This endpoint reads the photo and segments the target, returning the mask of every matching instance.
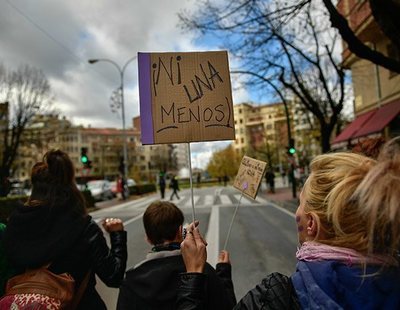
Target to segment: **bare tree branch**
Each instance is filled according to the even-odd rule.
[[[370,61],[389,70],[400,73],[400,62],[392,58],[386,56],[379,52],[372,49],[366,45],[358,38],[350,27],[346,19],[338,12],[336,8],[333,4],[331,0],[322,0],[326,7],[330,15],[330,19],[332,26],[336,28],[339,32],[342,38],[347,44],[350,51],[359,57]],[[383,1],[379,1],[379,5],[382,5]],[[394,32],[398,32],[398,27]],[[399,11],[396,17],[398,20],[398,17]]]

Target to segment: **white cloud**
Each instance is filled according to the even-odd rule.
[[[108,1],[104,0],[80,0],[79,4],[74,1],[61,0],[57,1],[45,0],[30,1],[26,0],[6,0],[0,2],[0,60],[7,68],[14,69],[20,65],[27,64],[42,69],[50,82],[55,96],[55,105],[61,115],[65,116],[77,125],[90,125],[94,127],[112,127],[121,128],[122,124],[121,116],[110,112],[110,96],[120,83],[118,71],[109,63],[101,62],[91,65],[86,60],[93,58],[104,58],[113,60],[122,67],[128,59],[136,55],[138,51],[178,51],[217,50],[218,46],[205,44],[196,45],[193,36],[189,33],[184,33],[177,27],[178,21],[177,12],[197,6],[195,0],[154,0],[150,3],[146,0],[125,1],[121,0]],[[129,128],[133,117],[139,115],[138,101],[137,62],[133,61],[125,70],[125,104],[126,124]],[[207,142],[199,146],[193,144],[193,155],[201,168],[206,165],[212,151],[220,146],[225,147],[229,142]],[[236,81],[232,78],[232,84],[235,89],[233,96],[235,103],[248,101],[249,95],[244,87],[239,87]]]

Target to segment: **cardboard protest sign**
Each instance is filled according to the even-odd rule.
[[[248,156],[244,156],[241,162],[238,173],[235,179],[233,186],[241,191],[248,196],[254,199],[256,198],[257,192],[262,180],[262,178],[266,168],[266,163],[249,157]]]
[[[226,51],[216,51],[212,52],[138,53],[139,71],[139,86],[142,144],[176,143],[185,142],[225,140],[231,140],[235,139],[231,85],[229,71],[228,56]]]

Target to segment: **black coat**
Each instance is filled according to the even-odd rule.
[[[121,285],[117,308],[119,310],[143,309],[150,310],[170,310],[175,309],[180,273],[185,272],[185,266],[181,255],[178,253],[172,256],[167,256],[148,260],[135,268],[131,269],[126,273],[126,277]],[[231,310],[236,302],[231,279],[231,268],[230,264],[217,264],[217,270],[207,263],[204,271],[207,277],[207,296],[204,302],[207,306],[207,309]]]
[[[107,309],[95,288],[96,281],[95,274],[108,286],[119,287],[122,280],[126,266],[127,255],[126,238],[126,231],[110,233],[111,251],[108,247],[102,231],[98,225],[88,216],[77,215],[60,208],[51,209],[45,206],[32,207],[26,206],[19,206],[10,218],[5,235],[5,249],[9,260],[15,269],[17,274],[23,273],[25,269],[39,267],[51,262],[49,269],[55,273],[69,272],[75,280],[78,287],[86,274],[90,271],[90,277],[87,287],[79,305],[77,309]]]
[[[262,282],[246,294],[233,309],[247,310],[279,310],[287,309],[294,310],[301,309],[297,295],[290,278],[279,273],[272,273],[262,280]],[[180,277],[180,284],[177,297],[176,310],[204,310],[209,309],[205,303],[207,296],[207,291],[204,289],[207,284],[207,279],[204,274],[196,273],[183,273]]]

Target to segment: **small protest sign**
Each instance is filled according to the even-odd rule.
[[[176,143],[201,141],[230,140],[235,139],[231,85],[229,72],[228,55],[226,51],[215,51],[211,52],[143,53],[138,53],[139,71],[139,89],[142,144]]]
[[[262,178],[266,168],[266,162],[260,161],[247,156],[244,156],[242,160],[236,177],[233,186],[244,193],[246,195],[254,199],[256,198],[257,192],[262,180]]]

